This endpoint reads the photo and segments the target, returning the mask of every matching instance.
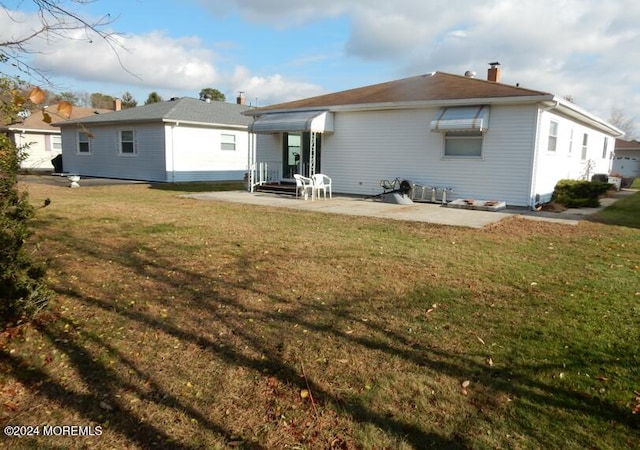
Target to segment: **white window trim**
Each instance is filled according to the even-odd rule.
[[[237,138],[235,134],[225,133],[221,133],[221,142],[220,149],[223,151],[236,151],[237,149]],[[224,138],[225,136],[233,138],[233,142],[227,141],[226,142]],[[233,148],[224,148],[225,144],[233,144]]]
[[[574,130],[572,127],[570,131],[570,136],[568,150],[568,155],[570,156],[572,153],[573,146],[574,140]]]
[[[123,128],[118,130],[118,152],[119,156],[128,157],[136,157],[138,154],[136,142],[136,134],[134,129],[127,128]],[[133,152],[123,152],[123,144],[124,142],[128,143],[131,142],[133,145]],[[122,138],[122,132],[132,132],[132,141],[123,141]]]
[[[484,160],[484,141],[485,133],[481,132],[477,132],[480,134],[471,133],[467,136],[452,136],[453,138],[460,139],[479,139],[481,142],[480,155],[450,155],[446,154],[447,134],[450,132],[443,132],[442,134],[443,138],[442,159],[453,160]]]
[[[91,155],[92,153],[91,137],[90,137],[88,132],[82,131],[78,131],[77,134],[76,153],[79,155]],[[81,151],[80,148],[80,144],[86,142],[87,144],[88,151]],[[87,140],[85,141],[81,141],[81,137],[82,135],[86,136]]]
[[[555,154],[557,153],[558,140],[559,128],[559,122],[555,120],[550,120],[549,125],[549,132],[547,146],[547,152]],[[553,128],[555,123],[555,134],[552,133]],[[551,145],[553,141],[553,146]]]
[[[52,134],[50,138],[50,146],[49,150],[52,152],[61,152],[62,150],[62,139],[61,135],[57,134]],[[56,137],[58,140],[59,148],[55,148],[56,141],[55,143]]]
[[[588,133],[583,133],[582,143],[581,152],[581,160],[585,162],[588,158],[588,153],[589,137]]]

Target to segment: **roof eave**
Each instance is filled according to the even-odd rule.
[[[244,130],[248,129],[249,125],[230,124],[224,123],[219,123],[203,122],[193,121],[174,119],[162,119],[162,122],[168,124],[185,124],[199,126],[204,126],[218,128],[225,128],[229,129],[230,128],[235,129]]]
[[[560,97],[555,96],[552,100],[546,103],[553,109],[556,109],[563,114],[576,119],[593,127],[609,134],[617,138],[624,136],[625,132],[622,130],[593,114],[592,114],[571,102]]]
[[[379,110],[408,109],[430,108],[450,106],[476,105],[499,104],[532,104],[554,99],[554,95],[533,95],[531,96],[493,97],[465,98],[441,100],[425,100],[394,102],[384,102],[321,106],[322,105],[293,108],[269,109],[258,109],[245,112],[244,114],[252,116],[260,116],[265,114],[289,112],[315,111],[348,112]]]

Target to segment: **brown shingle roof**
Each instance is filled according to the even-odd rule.
[[[461,99],[482,99],[516,97],[549,96],[549,93],[473,78],[439,72],[433,73],[367,86],[269,106],[256,109],[248,113],[253,115],[262,111],[292,109],[319,108],[352,105],[408,102],[417,101],[443,101]]]
[[[30,130],[49,131],[59,133],[60,129],[44,121],[44,113],[40,110],[35,110],[26,118],[15,122],[6,126],[7,129],[23,129]],[[73,106],[70,119],[75,119],[112,112],[112,110],[104,109],[81,107],[77,107]],[[46,110],[50,117],[52,123],[53,123],[68,119],[64,117],[57,112],[57,108],[55,105],[47,108]]]
[[[616,139],[615,148],[615,149],[620,150],[640,150],[640,142],[636,140],[627,141],[627,140],[620,139]]]

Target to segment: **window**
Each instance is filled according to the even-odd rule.
[[[604,139],[602,155],[602,158],[605,159],[607,158],[608,140],[608,139],[606,136]]]
[[[568,154],[571,155],[572,153],[573,142],[574,136],[574,132],[573,127],[570,131],[570,137],[568,150]]]
[[[444,156],[449,157],[482,158],[482,149],[483,139],[482,132],[476,131],[470,132],[450,131],[445,133],[444,137],[445,141]]]
[[[51,150],[54,152],[59,153],[63,150],[62,149],[61,135],[52,135],[51,138]]]
[[[136,155],[136,150],[134,136],[134,130],[120,130],[120,154],[125,155]]]
[[[78,135],[77,146],[77,152],[80,154],[88,154],[91,152],[90,143],[90,137],[88,133],[86,132],[78,132],[77,137]]]
[[[588,134],[585,133],[583,136],[582,149],[581,158],[582,160],[586,160],[587,159],[588,141]]]
[[[236,149],[236,136],[232,134],[222,134],[221,137],[221,150],[235,151]]]
[[[552,121],[551,120],[549,129],[548,146],[548,151],[551,152],[555,152],[556,150],[557,144],[558,126],[558,122],[554,121]]]

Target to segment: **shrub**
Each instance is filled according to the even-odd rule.
[[[606,182],[598,181],[572,180],[560,180],[555,187],[552,200],[567,207],[575,208],[578,207],[595,207],[600,206],[599,198],[614,186]]]
[[[46,305],[48,293],[43,280],[44,272],[43,267],[33,262],[25,247],[25,243],[30,234],[29,223],[34,214],[34,209],[28,200],[27,193],[19,193],[17,179],[21,153],[10,138],[0,133],[0,329],[5,327],[9,322],[29,319],[40,309]]]

